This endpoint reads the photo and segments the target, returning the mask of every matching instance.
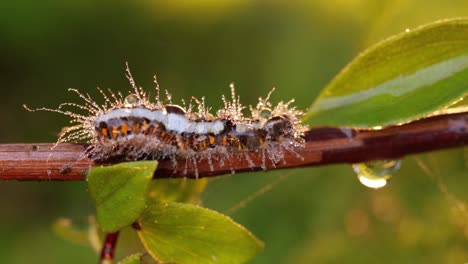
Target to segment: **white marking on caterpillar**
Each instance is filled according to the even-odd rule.
[[[304,147],[303,132],[306,128],[298,121],[303,112],[290,105],[294,100],[278,103],[275,107],[268,101],[274,88],[265,99],[261,98],[255,107],[250,106],[251,117],[245,117],[243,113],[244,107],[235,93],[234,84],[231,83],[231,101],[222,96],[224,107],[218,110],[215,117],[210,112],[210,108],[206,107],[204,97],[200,100],[192,97],[187,107],[172,104],[170,95],[166,90],[167,102],[160,100],[159,85],[154,75],[156,94],[154,103],[147,95],[143,88],[136,85],[127,64],[126,75],[133,89],[125,98],[120,92],[115,93],[108,89],[107,93],[98,88],[104,99],[104,104],[99,104],[88,95],[73,89],[68,90],[76,93],[84,102],[83,104],[67,103],[60,104],[57,109],[44,108],[32,109],[24,106],[29,111],[39,110],[57,112],[70,117],[73,126],[64,128],[56,143],[82,141],[90,143],[90,147],[85,154],[96,160],[123,159],[123,160],[160,159],[171,158],[175,167],[179,161],[185,159],[186,168],[193,165],[197,177],[196,163],[206,159],[214,171],[213,159],[219,161],[220,166],[230,165],[233,159],[245,159],[252,168],[256,165],[249,156],[250,152],[261,153],[262,164],[256,164],[266,169],[284,160],[284,152],[290,152],[301,158],[294,149]],[[192,99],[196,104],[196,112],[192,103]],[[74,110],[85,112],[81,115]],[[77,108],[73,110],[66,110],[70,108]]]

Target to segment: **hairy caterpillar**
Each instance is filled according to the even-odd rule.
[[[24,106],[28,110],[33,111],[40,110],[57,112],[72,118],[73,127],[65,127],[56,144],[64,142],[85,141],[91,144],[86,154],[96,160],[118,159],[123,160],[156,159],[171,159],[175,165],[179,162],[186,160],[186,169],[189,164],[195,167],[198,161],[207,159],[213,171],[212,159],[219,159],[221,166],[229,166],[231,159],[246,159],[252,166],[256,166],[249,158],[248,153],[255,152],[262,154],[262,168],[266,169],[282,161],[285,151],[296,153],[294,149],[304,147],[303,132],[305,128],[299,121],[302,112],[291,106],[292,100],[285,103],[280,101],[275,107],[269,101],[272,90],[265,99],[260,98],[256,106],[250,108],[251,116],[246,118],[243,113],[244,108],[235,93],[234,85],[230,84],[231,92],[231,100],[222,97],[225,106],[212,115],[203,98],[199,100],[192,98],[187,107],[171,103],[171,95],[166,91],[167,100],[161,100],[159,85],[154,75],[156,95],[154,102],[142,88],[137,86],[127,65],[126,76],[133,89],[127,96],[98,88],[104,99],[104,104],[99,104],[88,95],[73,89],[68,89],[78,94],[84,102],[83,104],[63,103],[56,109],[40,108],[32,110]],[[79,113],[68,108],[76,108],[85,114]]]

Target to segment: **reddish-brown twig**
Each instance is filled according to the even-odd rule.
[[[402,125],[389,127],[379,130],[358,130],[346,128],[321,127],[313,128],[305,133],[306,144],[305,148],[297,150],[302,158],[292,153],[286,153],[284,161],[272,167],[270,163],[269,169],[278,169],[321,165],[337,163],[354,163],[382,159],[393,159],[416,153],[463,146],[468,145],[468,113],[459,113],[432,117]],[[84,180],[89,169],[94,166],[111,164],[113,162],[99,163],[83,156],[86,144],[61,144],[51,150],[52,144],[0,144],[0,180]],[[197,164],[198,177],[206,177],[231,173],[232,170],[239,172],[261,170],[262,158],[259,153],[250,153],[250,158],[256,166],[252,167],[250,163],[244,159],[232,160],[223,166],[219,161],[213,160],[214,171],[210,169],[210,164],[206,161],[202,161]],[[183,160],[174,168],[172,161],[160,161],[154,178],[181,177],[195,178],[195,170],[190,166],[185,174],[186,164]]]
[[[115,249],[119,234],[118,230],[117,232],[111,233],[106,234],[106,235],[101,252],[100,257],[100,259],[99,263],[101,264],[110,263],[114,258]]]

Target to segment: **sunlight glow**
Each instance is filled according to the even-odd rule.
[[[358,178],[361,183],[367,187],[377,189],[384,187],[387,183],[387,181],[385,178],[377,179],[370,179],[365,177],[361,175],[359,175]]]

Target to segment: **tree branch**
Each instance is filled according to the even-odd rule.
[[[104,243],[100,253],[99,264],[103,264],[110,263],[113,261],[118,237],[119,235],[119,231],[115,232],[106,234]]]
[[[355,163],[383,159],[397,159],[409,154],[463,146],[468,145],[468,113],[460,113],[432,117],[399,126],[388,127],[380,130],[358,130],[346,128],[320,127],[311,129],[305,133],[306,144],[304,149],[297,150],[302,159],[291,153],[285,153],[284,162],[275,165],[267,164],[268,169],[280,169],[298,167],[323,165],[337,163]],[[89,169],[94,166],[111,164],[113,162],[101,163],[96,162],[82,155],[88,145],[82,144],[63,143],[51,150],[53,144],[43,143],[39,144],[0,144],[0,180],[84,180]],[[236,159],[225,162],[224,166],[217,160],[212,161],[215,170],[210,170],[210,164],[206,161],[197,162],[198,177],[206,177],[231,173],[231,171],[241,172],[261,170],[262,158],[260,153],[249,153],[249,157],[255,166],[252,167],[246,159]],[[181,177],[195,178],[195,169],[190,163],[184,175],[186,163],[183,159],[175,168],[171,160],[162,160],[159,164],[154,178]]]

